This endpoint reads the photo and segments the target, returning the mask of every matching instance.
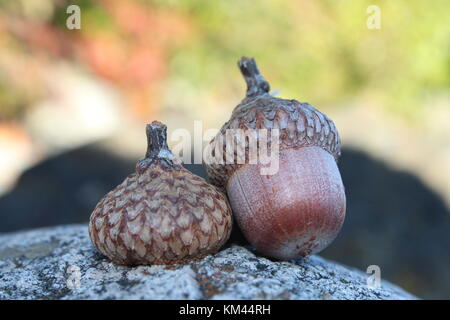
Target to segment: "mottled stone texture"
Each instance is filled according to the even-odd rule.
[[[360,271],[339,265],[316,256],[312,256],[307,260],[287,262],[276,262],[257,256],[246,248],[234,245],[201,260],[184,265],[162,266],[164,265],[129,267],[115,265],[95,250],[90,242],[87,225],[73,225],[53,228],[39,229],[31,231],[0,235],[0,299],[414,299],[415,297],[394,285],[384,281],[380,289],[367,289],[366,284],[367,274]]]

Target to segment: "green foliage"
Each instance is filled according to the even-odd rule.
[[[82,30],[86,29],[90,30],[101,29],[99,30],[105,29],[110,30],[114,28],[114,23],[99,1],[85,0],[80,0],[75,3],[69,0],[63,1],[58,3],[55,8],[55,12],[53,16],[52,23],[62,29],[66,29],[66,22],[68,15],[66,12],[68,6],[72,4],[77,4],[80,8],[83,25]]]
[[[343,104],[355,97],[371,97],[373,104],[381,100],[387,110],[412,118],[420,115],[424,97],[438,93],[447,92],[450,84],[450,25],[448,21],[449,0],[436,0],[431,3],[425,0],[408,1],[404,0],[387,1],[375,0],[346,1],[326,0],[279,1],[275,0],[265,1],[240,0],[226,1],[194,0],[128,0],[141,4],[151,12],[163,10],[185,17],[190,25],[190,30],[181,45],[173,46],[169,53],[169,77],[189,82],[194,90],[214,92],[223,88],[238,95],[243,95],[242,81],[235,63],[243,55],[256,57],[263,73],[275,89],[282,89],[282,96],[296,98],[324,107]],[[81,0],[76,3],[82,8],[82,33],[87,36],[96,31],[114,34],[121,30],[105,7],[107,1]],[[55,1],[53,13],[49,24],[65,32],[66,8],[70,1]],[[366,10],[369,5],[377,5],[381,10],[381,30],[369,30],[365,24],[369,15]],[[0,13],[17,12],[20,5],[1,5]],[[11,95],[1,94],[0,101],[2,105],[11,104]],[[160,30],[154,29],[146,31],[156,36]]]
[[[197,33],[189,44],[173,54],[173,72],[206,88],[221,86],[232,77],[239,77],[237,69],[230,68],[241,55],[256,56],[261,69],[272,84],[283,91],[283,95],[310,101],[319,105],[331,105],[345,101],[359,94],[378,97],[389,110],[413,117],[419,113],[423,96],[448,89],[450,74],[450,27],[447,16],[450,6],[450,2],[443,0],[433,1],[433,5],[424,0],[408,1],[404,0],[390,1],[285,1],[179,1],[159,1],[159,4],[186,12],[195,24]],[[381,10],[381,30],[369,30],[365,24],[369,15],[366,10],[369,5],[378,5]]]

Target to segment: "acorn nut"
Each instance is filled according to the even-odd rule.
[[[152,264],[172,264],[185,263],[215,252],[224,244],[229,237],[232,225],[232,214],[225,195],[219,189],[182,167],[182,162],[172,154],[167,145],[166,136],[166,125],[156,121],[146,126],[148,148],[145,157],[137,162],[134,173],[130,174],[122,183],[103,197],[94,209],[89,222],[89,233],[94,246],[115,263],[129,265]]]
[[[209,179],[213,184],[226,190],[237,222],[247,240],[258,250],[265,255],[280,259],[297,259],[320,251],[326,247],[335,239],[344,221],[346,204],[344,188],[336,162],[340,155],[340,138],[333,122],[326,116],[307,103],[277,98],[269,94],[269,84],[261,75],[254,60],[243,57],[238,64],[247,84],[247,95],[233,111],[230,119],[209,144],[213,157],[219,145],[221,161],[210,161],[206,163]],[[238,129],[248,132],[252,130],[267,129],[268,144],[275,143],[271,139],[271,131],[278,131],[278,169],[276,173],[263,175],[261,170],[267,164],[230,161],[226,162],[227,150],[226,132]],[[243,147],[248,158],[250,143],[248,138]],[[256,134],[257,148],[261,147],[261,136]]]

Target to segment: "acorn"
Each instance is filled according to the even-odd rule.
[[[122,183],[103,197],[94,209],[89,222],[89,233],[94,246],[115,263],[127,265],[156,264],[178,264],[195,260],[218,251],[229,237],[232,225],[232,213],[225,195],[217,188],[184,168],[180,159],[174,156],[168,148],[166,138],[166,125],[155,121],[146,126],[148,148],[145,157],[137,162],[134,173],[130,174]]]
[[[301,258],[320,251],[326,247],[334,240],[342,226],[345,217],[346,199],[343,183],[336,162],[340,155],[340,138],[333,122],[325,115],[307,103],[278,98],[269,94],[270,87],[267,81],[262,77],[254,60],[244,57],[237,63],[247,83],[247,95],[233,111],[230,120],[226,122],[208,146],[210,150],[210,159],[205,163],[210,182],[226,191],[236,220],[245,237],[255,248],[266,256],[285,260]],[[276,173],[264,173],[263,168],[267,168],[267,164],[261,161],[249,162],[250,147],[260,149],[266,142],[269,149],[274,151],[278,166]],[[238,162],[236,149],[227,149],[233,143],[239,144],[245,152],[245,161]],[[247,138],[236,141],[227,139],[229,131],[232,137],[238,136],[237,128],[247,134]],[[266,129],[268,139],[262,140],[261,129]],[[230,162],[226,155],[234,155],[235,159]],[[277,141],[277,148],[271,148]],[[251,136],[256,137],[251,144]]]

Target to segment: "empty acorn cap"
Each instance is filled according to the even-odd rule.
[[[130,175],[118,186],[102,198],[92,213],[89,224],[89,231],[92,242],[97,249],[116,263],[129,265],[148,264],[165,264],[184,263],[217,251],[226,241],[230,234],[232,223],[231,211],[225,195],[212,185],[182,167],[180,160],[173,155],[167,146],[165,125],[156,121],[146,126],[148,149],[145,157],[138,162],[134,173]]]

